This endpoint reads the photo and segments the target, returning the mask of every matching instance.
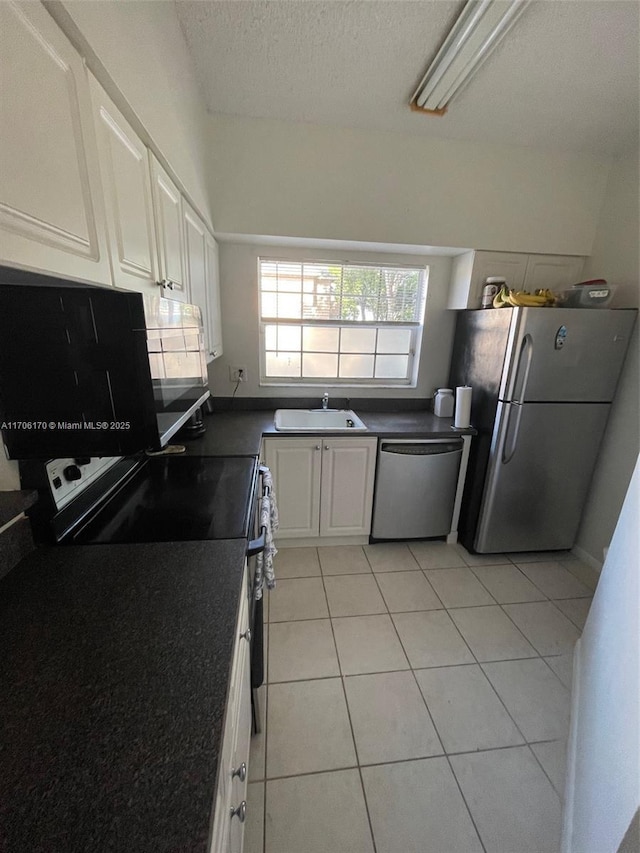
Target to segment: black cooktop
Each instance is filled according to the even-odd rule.
[[[170,456],[149,459],[104,507],[66,541],[70,544],[167,542],[246,538],[249,534],[252,501],[257,473],[257,460],[253,457],[202,457]]]

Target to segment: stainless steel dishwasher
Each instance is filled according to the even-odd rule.
[[[406,440],[381,441],[378,457],[372,531],[371,539],[407,539],[445,536],[450,532],[463,444],[461,437],[452,439]]]

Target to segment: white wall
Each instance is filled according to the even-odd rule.
[[[534,252],[588,255],[591,250],[610,161],[605,157],[430,138],[420,136],[215,115],[209,117],[211,185],[216,230],[220,232],[337,239]]]
[[[224,355],[210,366],[211,389],[214,396],[230,396],[235,386],[229,380],[229,366],[246,367],[248,380],[239,386],[236,397],[299,396],[313,396],[313,389],[276,386],[259,387],[259,330],[257,269],[259,256],[301,259],[355,260],[388,263],[429,265],[429,280],[425,312],[425,331],[420,361],[419,385],[414,389],[369,389],[341,388],[334,393],[341,397],[429,397],[436,387],[444,385],[448,377],[449,360],[455,319],[454,312],[445,311],[446,299],[452,259],[443,256],[381,254],[372,252],[350,252],[322,249],[305,250],[297,248],[225,243],[220,246],[220,277],[223,284],[221,295]],[[322,394],[324,386],[317,393]]]
[[[206,112],[195,77],[191,60],[172,2],[142,2],[138,0],[65,0],[45,4],[77,49],[86,57],[89,67],[119,106],[123,97],[146,130],[163,159],[167,162],[196,208],[211,222],[211,216],[206,173],[208,161],[207,146]],[[119,99],[105,77],[105,72],[122,95]]]
[[[636,328],[630,345],[596,466],[576,542],[576,552],[595,564],[602,564],[603,548],[609,544],[640,447],[640,412],[639,329],[636,321]],[[638,236],[640,229],[638,202],[640,185],[639,152],[634,150],[613,163],[595,238],[593,254],[587,261],[584,273],[585,278],[601,277],[618,286],[614,306],[635,307],[640,306],[640,269]]]
[[[574,662],[571,732],[565,811],[564,853],[616,853],[640,802],[640,530],[637,523],[640,513],[640,462],[634,471]]]

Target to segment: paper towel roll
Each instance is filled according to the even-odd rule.
[[[472,388],[469,386],[458,386],[456,389],[456,401],[454,423],[455,428],[466,428],[470,426],[470,421],[472,394]]]

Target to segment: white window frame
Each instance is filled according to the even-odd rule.
[[[318,259],[312,258],[298,259],[260,255],[257,260],[260,385],[266,386],[383,388],[407,388],[416,387],[424,326],[425,308],[429,274],[429,264],[411,264],[385,263],[378,261],[355,261]],[[346,267],[351,266],[387,269],[391,268],[417,270],[420,276],[419,306],[418,310],[419,320],[412,322],[384,322],[345,320],[262,318],[261,262],[291,264],[308,264]],[[307,377],[275,377],[266,375],[266,327],[271,325],[311,327],[326,327],[342,329],[355,328],[369,328],[378,330],[388,328],[409,330],[411,334],[407,372],[404,378]],[[374,352],[374,363],[377,356],[383,354]],[[301,343],[301,355],[306,351]],[[343,352],[338,348],[338,359]],[[376,347],[378,334],[376,330]]]

